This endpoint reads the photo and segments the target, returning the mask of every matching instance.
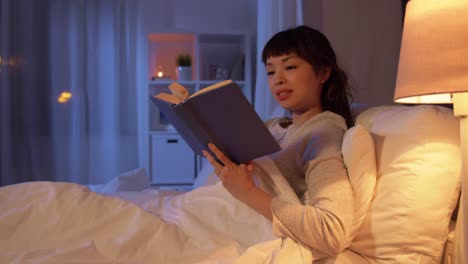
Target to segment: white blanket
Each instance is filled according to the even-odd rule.
[[[15,185],[0,188],[0,263],[184,263],[283,263],[281,259],[288,258],[287,263],[312,263],[312,257],[307,249],[289,239],[279,239],[272,234],[270,222],[262,216],[230,195],[221,184],[199,188],[183,194],[159,192],[153,189],[139,194],[133,193],[123,193],[110,197],[92,192],[84,186],[68,183],[35,182]],[[266,190],[293,202],[299,201],[276,167],[269,158],[257,159],[256,180]]]

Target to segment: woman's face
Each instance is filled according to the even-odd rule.
[[[270,90],[275,98],[282,107],[292,112],[293,115],[307,113],[311,112],[316,113],[322,112],[321,99],[322,84],[328,79],[329,72],[323,72],[318,75],[315,72],[313,67],[310,63],[294,54],[288,54],[275,57],[269,57],[266,62],[266,69],[268,77],[268,82]]]

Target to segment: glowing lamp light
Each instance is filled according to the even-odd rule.
[[[73,95],[69,92],[62,92],[61,95],[61,97],[68,99],[70,99],[72,96]]]
[[[2,65],[11,66],[15,66],[17,63],[14,58],[6,59],[5,57],[5,59],[0,56],[0,66]]]
[[[59,96],[57,100],[58,103],[64,104],[68,102],[72,97],[72,93],[70,92],[65,91],[63,92],[59,95]]]

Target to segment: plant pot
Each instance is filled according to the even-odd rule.
[[[177,76],[177,80],[182,81],[192,80],[192,68],[189,66],[178,66],[177,69],[177,73],[176,71]]]

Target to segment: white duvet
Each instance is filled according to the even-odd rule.
[[[312,263],[312,257],[308,250],[291,240],[276,238],[271,231],[271,222],[231,196],[221,184],[199,188],[183,194],[160,192],[153,190],[137,193],[120,193],[112,197],[92,192],[85,186],[68,183],[35,182],[15,185],[0,188],[0,263]],[[265,158],[257,160],[256,178],[259,184],[268,191],[294,202],[299,202],[294,193],[271,160]]]

